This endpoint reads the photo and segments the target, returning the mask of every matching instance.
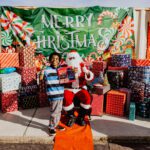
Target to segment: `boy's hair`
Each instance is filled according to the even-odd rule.
[[[55,54],[56,55],[59,57],[59,62],[61,59],[61,55],[59,53],[55,52],[51,53],[49,57],[49,60],[50,62],[52,58]]]

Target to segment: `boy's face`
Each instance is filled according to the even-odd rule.
[[[53,67],[56,68],[58,67],[59,63],[59,57],[57,55],[53,55],[50,62]]]

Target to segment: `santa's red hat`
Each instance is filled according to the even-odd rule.
[[[69,54],[70,53],[77,53],[77,51],[75,50],[70,50]]]

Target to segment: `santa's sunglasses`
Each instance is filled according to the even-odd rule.
[[[75,57],[70,57],[69,60],[75,59]]]

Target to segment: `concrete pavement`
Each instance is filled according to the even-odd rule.
[[[24,110],[20,110],[15,112],[5,113],[6,114],[0,113],[0,143],[29,143],[36,144],[34,143],[41,144],[52,144],[53,142],[53,137],[49,136],[47,127],[49,122],[48,120],[49,118],[49,110],[48,106],[43,108],[37,108]],[[96,116],[92,116],[92,120],[90,122],[92,130],[93,137],[94,143],[102,143],[108,141],[113,142],[113,141],[117,142],[122,141],[138,142],[142,141],[143,142],[150,143],[150,119],[146,119],[138,118],[134,121],[131,121],[124,117],[124,118],[106,115],[101,116],[103,117]]]

